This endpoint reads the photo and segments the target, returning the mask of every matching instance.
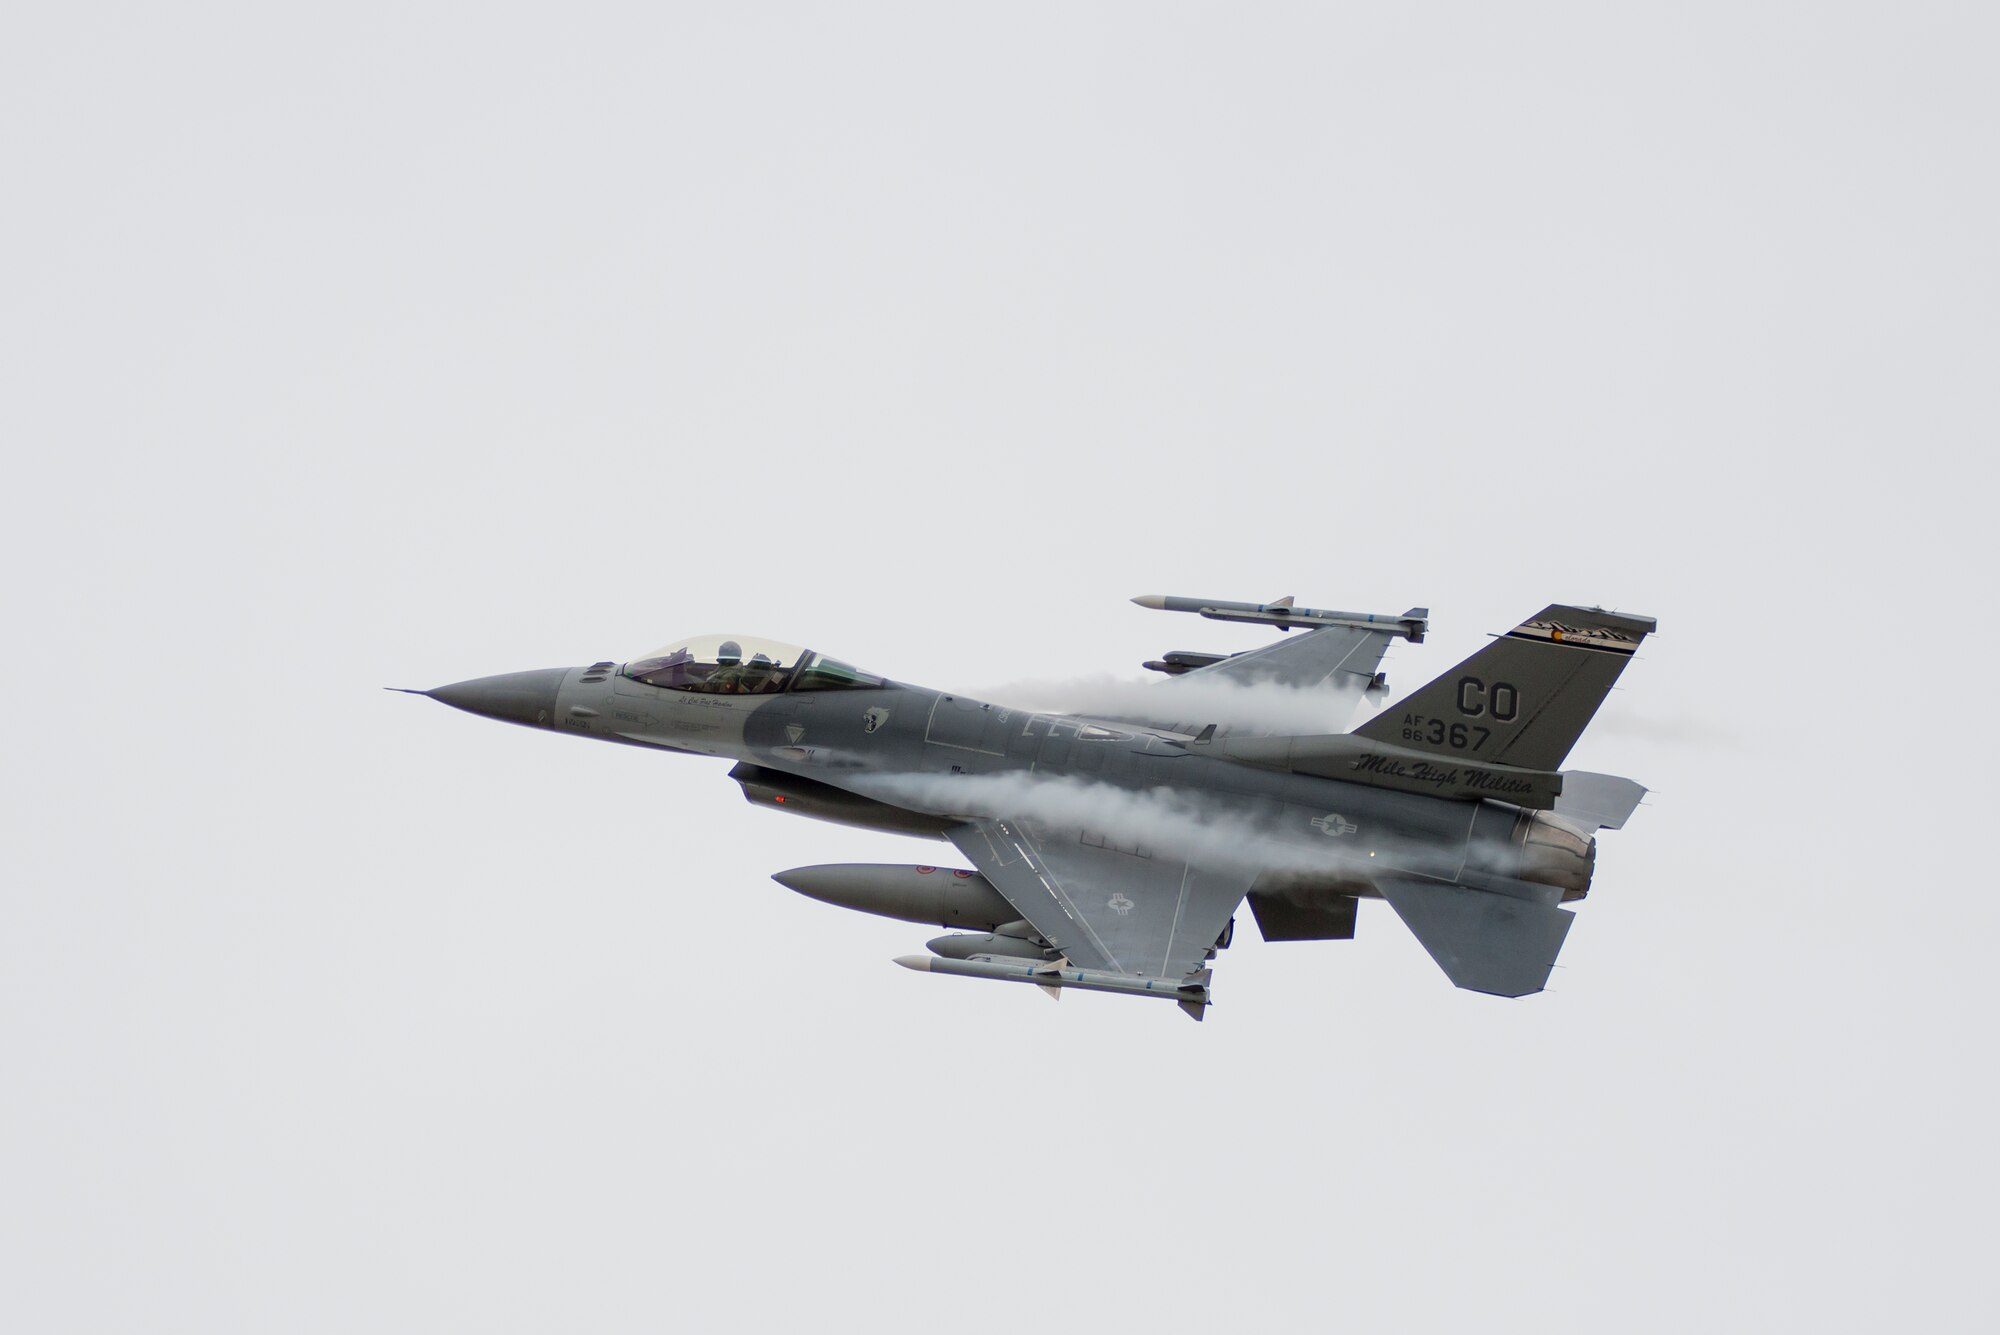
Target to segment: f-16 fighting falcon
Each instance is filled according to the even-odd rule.
[[[1309,703],[1343,719],[1357,699],[1386,691],[1378,667],[1391,640],[1423,641],[1428,609],[1385,615],[1147,595],[1140,606],[1299,632],[1239,655],[1173,652],[1145,665],[1168,678],[1130,696],[1145,703],[1093,716],[1025,711],[887,679],[800,647],[737,635],[689,638],[632,661],[494,675],[416,693],[488,718],[664,751],[732,759],[730,774],[753,804],[864,828],[949,841],[973,868],[855,864],[796,867],[773,878],[803,895],[863,912],[956,929],[895,962],[915,970],[1041,986],[1168,998],[1199,1021],[1211,1001],[1211,960],[1232,941],[1235,911],[1246,898],[1267,942],[1352,939],[1360,898],[1384,899],[1458,987],[1513,998],[1542,990],[1574,916],[1558,904],[1586,896],[1600,828],[1621,828],[1646,791],[1631,779],[1559,769],[1654,620],[1567,605],[1549,606],[1351,733],[1279,731],[1245,702]]]

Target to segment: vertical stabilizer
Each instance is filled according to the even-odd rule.
[[[1356,730],[1355,736],[1452,758],[1547,771],[1558,769],[1647,633],[1656,629],[1653,619],[1553,604]]]

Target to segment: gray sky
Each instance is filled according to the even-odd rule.
[[[1531,1331],[1983,1328],[1995,1306],[1991,686],[1996,317],[1995,18],[1968,5],[1091,6],[416,6],[21,7],[0,24],[0,429],[11,733],[0,755],[0,1325],[27,1331],[870,1329],[1181,1326]],[[1431,642],[1392,655],[1391,682],[1412,688],[1550,600],[1601,602],[1662,621],[1572,763],[1637,776],[1657,795],[1613,835],[1549,993],[1512,1004],[1456,991],[1380,904],[1351,943],[1233,947],[1204,1026],[1163,1007],[922,977],[890,965],[928,933],[804,901],[765,878],[806,861],[946,859],[947,850],[753,811],[715,765],[502,728],[377,688],[615,657],[705,630],[775,635],[938,687],[1117,672],[1169,648],[1247,648],[1261,636],[1130,607],[1146,591],[1435,613]]]

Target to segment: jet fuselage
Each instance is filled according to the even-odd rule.
[[[965,817],[1002,814],[1066,825],[1141,859],[1161,850],[1231,863],[1298,890],[1370,896],[1373,875],[1394,872],[1474,885],[1516,879],[1558,888],[1570,900],[1588,891],[1595,841],[1556,818],[1495,800],[1450,800],[1206,756],[1184,735],[1066,715],[1016,709],[908,684],[750,695],[702,693],[646,684],[602,664],[476,679],[428,692],[443,702],[491,717],[617,743],[734,760],[756,769],[736,772],[752,802],[902,833],[934,833]],[[758,770],[865,798],[836,815],[778,783],[751,783]]]

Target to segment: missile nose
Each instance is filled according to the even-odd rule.
[[[436,688],[424,693],[431,698],[452,707],[489,718],[531,726],[549,726],[555,718],[557,694],[570,669],[557,668],[510,673],[472,679]]]

